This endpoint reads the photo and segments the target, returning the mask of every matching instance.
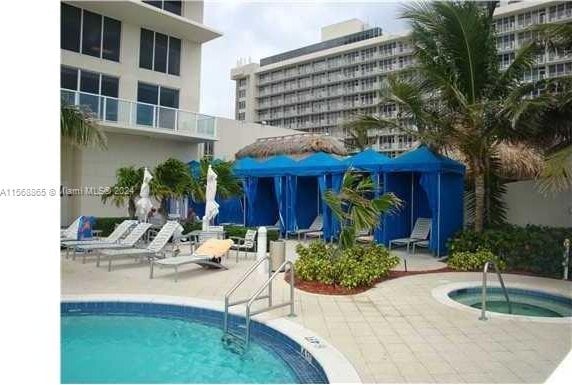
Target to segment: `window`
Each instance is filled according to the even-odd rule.
[[[98,14],[65,4],[61,4],[61,48],[64,49],[96,57],[119,62],[120,50],[121,22],[112,18],[104,17]]]
[[[159,72],[168,73],[174,75],[180,75],[181,40],[173,37],[145,29],[141,29],[140,44],[140,68],[143,68]]]
[[[178,15],[182,15],[182,1],[142,1],[145,3],[164,10]]]
[[[203,156],[208,157],[213,157],[214,155],[214,142],[205,142],[204,145],[204,151]]]
[[[138,94],[137,98],[138,102],[137,109],[137,124],[156,127],[155,126],[165,128],[174,129],[176,122],[176,110],[179,106],[179,91],[175,89],[149,84],[138,82]]]
[[[118,94],[119,79],[115,77],[93,72],[70,67],[61,66],[61,88],[66,90],[77,91],[72,93],[66,92],[61,93],[66,102],[79,105],[87,108],[99,118],[109,121],[117,121],[118,102],[117,98]]]
[[[62,3],[61,6],[61,47],[63,49],[79,52],[80,48],[81,13],[81,9]]]

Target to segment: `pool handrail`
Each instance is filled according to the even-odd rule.
[[[483,321],[487,320],[486,313],[486,299],[487,279],[487,275],[489,266],[493,264],[500,283],[505,297],[508,305],[509,314],[512,314],[512,305],[509,299],[508,293],[505,286],[502,276],[496,264],[491,259],[485,263],[483,270],[482,286],[481,301],[481,315],[478,319]]]

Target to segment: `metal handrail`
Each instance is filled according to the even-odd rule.
[[[486,313],[486,295],[487,277],[488,267],[492,264],[494,267],[500,283],[509,308],[509,313],[512,314],[512,305],[509,299],[508,294],[503,279],[497,266],[493,261],[487,261],[484,266],[483,271],[482,295],[481,302],[481,315],[479,320],[487,320]]]
[[[251,298],[230,303],[230,297],[245,281],[256,269],[259,266],[265,261],[268,261],[269,265],[269,277],[272,270],[271,265],[271,260],[269,256],[266,256],[255,263],[247,270],[239,281],[230,289],[225,293],[225,302],[224,325],[224,332],[226,333],[228,330],[228,312],[229,307],[237,305],[244,303],[249,302]],[[269,307],[272,303],[272,288],[270,285],[268,296],[261,297],[260,299],[269,298]]]
[[[250,327],[251,317],[258,314],[286,306],[290,305],[290,312],[289,316],[294,316],[294,277],[295,273],[294,268],[294,264],[290,261],[284,261],[259,289],[252,295],[247,304],[246,309],[246,330],[245,347],[248,348],[250,336]],[[250,310],[253,303],[257,300],[264,297],[259,297],[267,286],[271,289],[271,283],[287,265],[289,265],[290,279],[290,301],[272,306],[270,303],[268,307],[252,312]]]

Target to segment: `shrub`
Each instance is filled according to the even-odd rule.
[[[473,271],[482,270],[486,261],[492,261],[502,272],[506,267],[506,263],[497,256],[488,250],[480,249],[475,252],[462,251],[464,252],[455,252],[448,260],[448,266],[454,270],[467,271]]]
[[[116,225],[126,220],[131,219],[128,217],[100,217],[96,219],[93,229],[102,231],[102,236],[108,236],[114,230]]]
[[[475,252],[480,249],[488,250],[502,259],[506,263],[507,271],[522,271],[549,277],[560,278],[562,274],[562,266],[564,249],[563,244],[565,238],[572,238],[572,228],[554,228],[529,225],[525,227],[510,225],[505,225],[487,229],[480,233],[469,230],[461,232],[449,242],[449,251],[451,255],[461,252]]]
[[[247,230],[252,229],[257,230],[257,227],[230,226],[224,226],[225,233],[227,238],[232,237],[239,237],[244,238]],[[191,231],[198,230],[202,230],[202,222],[198,221],[193,223],[184,223],[183,226],[184,230],[183,233],[187,233]],[[279,239],[279,232],[276,230],[267,230],[267,250],[269,250],[269,241],[275,241]]]
[[[399,260],[397,256],[391,256],[385,247],[380,245],[358,245],[341,250],[333,246],[329,246],[322,242],[313,242],[308,246],[299,244],[296,249],[299,257],[295,264],[296,274],[300,279],[308,281],[316,281],[326,284],[342,286],[346,288],[369,287],[378,279],[388,275],[390,269],[398,264]]]

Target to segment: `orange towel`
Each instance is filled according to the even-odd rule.
[[[233,243],[232,239],[219,240],[221,239],[207,239],[202,245],[195,250],[193,254],[201,256],[204,255],[204,256],[219,257],[223,255],[228,252]]]

